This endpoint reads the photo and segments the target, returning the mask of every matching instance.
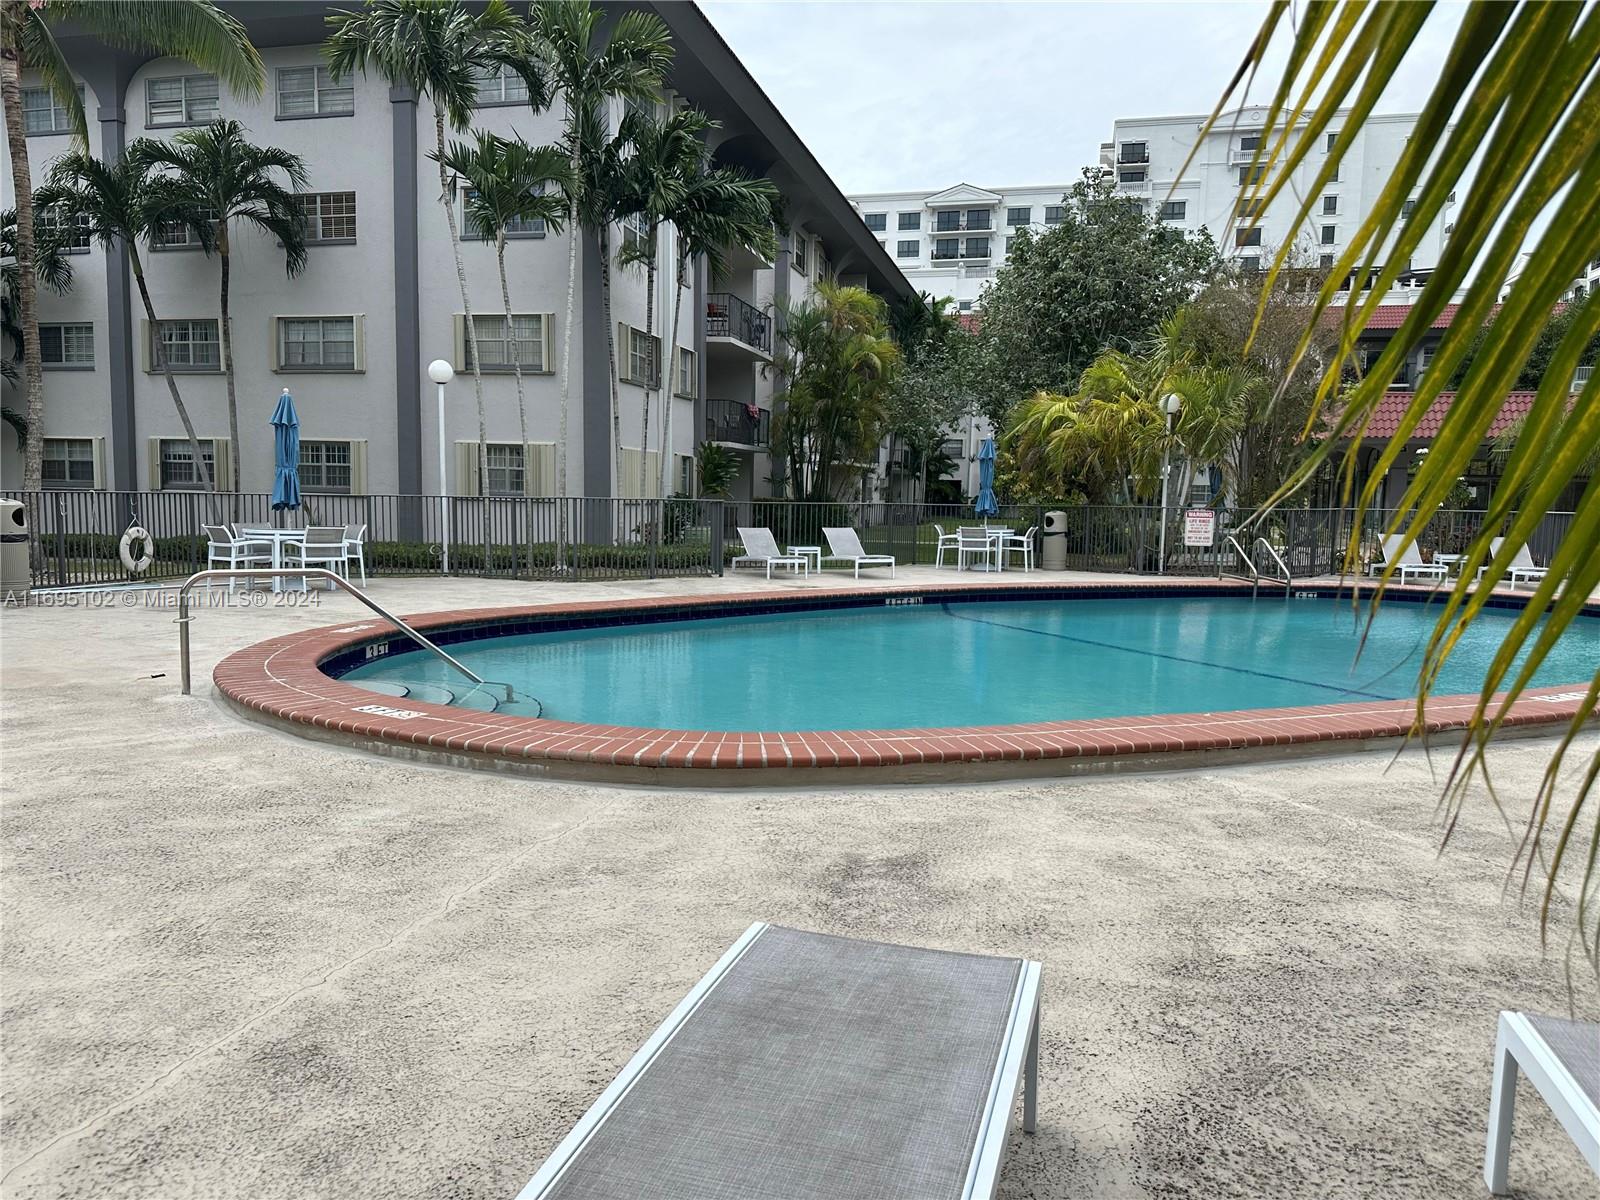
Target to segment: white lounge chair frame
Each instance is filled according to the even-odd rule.
[[[1023,1096],[1023,1131],[1033,1133],[1036,1127],[1041,964],[1023,959],[994,1075],[961,1195],[964,1200],[991,1200],[997,1188],[1001,1162],[1008,1140],[1010,1120],[1020,1090]],[[714,988],[769,926],[765,921],[752,924],[656,1029],[520,1192],[516,1200],[542,1200],[581,1151],[588,1140]]]
[[[1401,535],[1384,536],[1380,542],[1384,560],[1372,564],[1370,570],[1372,576],[1380,576],[1391,562],[1402,584],[1408,583],[1412,575],[1436,581],[1442,581],[1448,577],[1448,567],[1442,564],[1423,562],[1418,545],[1413,541],[1400,552],[1398,548],[1403,539]]]
[[[1513,589],[1520,581],[1539,582],[1548,575],[1548,569],[1536,565],[1526,544],[1522,544],[1519,548],[1510,565],[1506,568],[1503,578],[1509,581]],[[1491,538],[1490,551],[1490,559],[1499,558],[1505,538]],[[1490,567],[1486,565],[1479,568],[1476,579],[1481,581],[1483,575]]]
[[[940,524],[935,523],[933,527],[937,536],[935,569],[943,568],[943,558],[946,550],[957,550],[959,543],[959,535],[955,533],[947,533]]]
[[[805,555],[782,553],[772,532],[764,527],[738,527],[737,531],[746,553],[732,559],[731,568],[736,570],[739,565],[748,563],[765,564],[766,578],[771,579],[773,565],[789,566],[792,573],[797,567],[803,575],[809,576],[810,562]]]
[[[1500,1012],[1493,1071],[1484,1177],[1488,1190],[1495,1195],[1509,1194],[1507,1171],[1518,1071],[1523,1072],[1554,1114],[1592,1170],[1600,1177],[1600,1107],[1583,1089],[1524,1012]]]
[[[853,529],[824,527],[822,531],[831,551],[822,561],[838,561],[852,563],[854,567],[854,576],[858,579],[862,567],[888,566],[893,578],[895,574],[896,560],[893,556],[867,554],[858,536]]]

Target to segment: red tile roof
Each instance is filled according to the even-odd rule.
[[[1373,311],[1364,328],[1368,330],[1394,330],[1399,328],[1415,308],[1411,304],[1380,304]],[[1444,329],[1451,325],[1460,307],[1456,304],[1446,304],[1430,324],[1431,329]],[[1342,323],[1345,317],[1344,305],[1334,305],[1324,310],[1322,319],[1329,324],[1336,326]],[[1491,321],[1501,306],[1497,304],[1490,311]]]
[[[1402,419],[1415,397],[1410,391],[1389,391],[1382,397],[1364,433],[1367,438],[1390,439],[1398,430]],[[1528,414],[1536,394],[1532,391],[1514,391],[1507,394],[1505,401],[1490,430],[1491,436],[1499,436]],[[1439,433],[1456,394],[1447,390],[1438,396],[1411,435],[1413,440],[1430,440]]]

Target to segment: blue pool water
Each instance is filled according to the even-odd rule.
[[[546,717],[572,721],[715,730],[871,729],[954,726],[1306,705],[1409,697],[1438,608],[1401,602],[1384,606],[1357,660],[1360,621],[1347,600],[1260,600],[1197,597],[940,603],[714,619],[495,638],[449,646],[452,653],[486,679],[504,681],[542,701]],[[1491,609],[1480,616],[1448,664],[1438,694],[1474,692],[1514,613]],[[342,676],[399,695],[419,684],[459,688],[459,676],[430,654],[394,653]],[[1600,619],[1582,617],[1537,674],[1538,685],[1587,683],[1600,663]],[[411,694],[434,700],[426,687]]]

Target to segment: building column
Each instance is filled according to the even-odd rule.
[[[419,288],[417,95],[409,88],[397,86],[390,89],[392,120],[393,287],[395,324],[397,491],[401,494],[421,494],[436,488],[423,486],[422,407]]]
[[[107,361],[109,380],[110,435],[108,460],[111,490],[138,491],[138,452],[133,378],[133,335],[137,326],[132,310],[130,261],[125,247],[120,241],[105,248],[107,335]],[[100,127],[100,156],[107,164],[121,161],[125,147],[125,111],[120,90],[115,92],[115,103],[98,105],[96,114]]]
[[[610,409],[610,364],[607,352],[607,333],[602,292],[602,273],[605,269],[597,237],[585,229],[569,229],[569,236],[580,236],[580,293],[576,307],[581,314],[580,376],[581,386],[573,389],[575,402],[579,404],[583,443],[583,496],[606,499],[616,494],[613,467],[615,455]]]

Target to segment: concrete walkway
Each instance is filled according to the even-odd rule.
[[[1496,1011],[1504,1006],[1567,1012],[1562,940],[1571,912],[1558,903],[1550,953],[1539,952],[1536,908],[1501,895],[1512,839],[1480,789],[1442,856],[1433,812],[1440,785],[1420,752],[1202,772],[968,787],[686,794],[539,782],[418,767],[302,741],[236,720],[209,693],[210,668],[223,654],[270,635],[357,616],[355,602],[204,608],[194,625],[196,696],[178,696],[174,612],[140,596],[0,613],[0,764],[3,768],[3,1096],[0,1196],[23,1198],[510,1197],[677,999],[751,920],[980,952],[1029,954],[1046,969],[1039,1134],[1015,1137],[1000,1194],[1006,1197],[1457,1197],[1477,1195]],[[399,611],[751,588],[740,579],[552,585],[375,580],[374,596]],[[1510,1170],[1521,1197],[1591,1197],[1594,1177],[1524,1084]],[[1547,741],[1502,746],[1492,759],[1501,798],[1519,821],[1550,752]],[[1593,990],[1577,995],[1579,1015],[1596,1016]]]

